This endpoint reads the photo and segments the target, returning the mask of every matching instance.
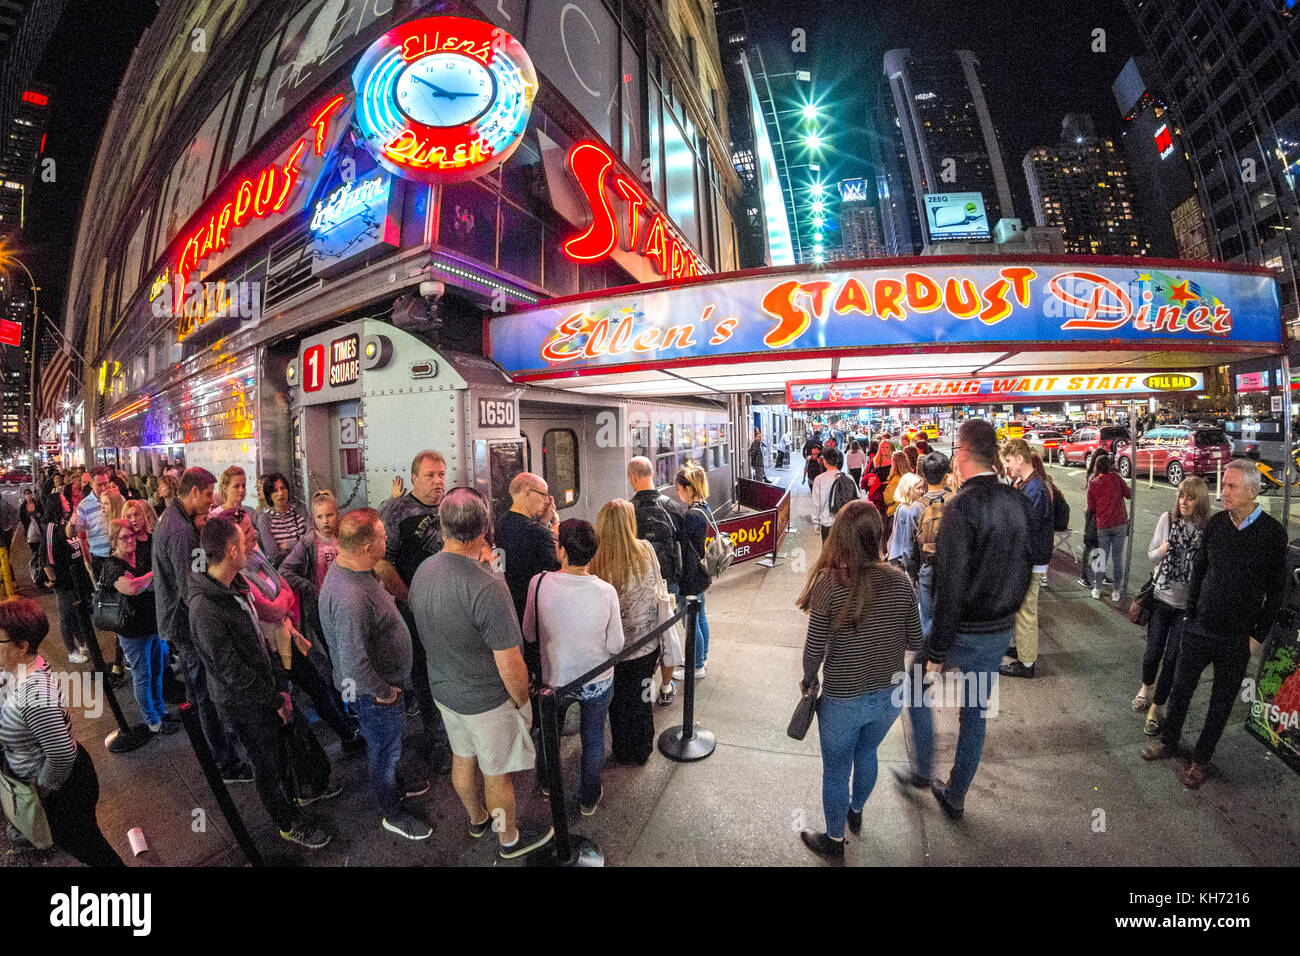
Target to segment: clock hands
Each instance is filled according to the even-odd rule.
[[[429,87],[434,91],[433,95],[437,97],[450,99],[476,95],[470,92],[463,92],[449,91],[418,76],[413,75],[412,79]]]

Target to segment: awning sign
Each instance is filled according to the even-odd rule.
[[[787,384],[787,403],[793,409],[827,409],[845,407],[886,406],[905,403],[940,404],[1015,403],[1031,400],[1078,399],[1085,396],[1139,396],[1159,393],[1203,391],[1204,377],[1202,372],[1144,373],[1118,373],[988,376],[958,378],[878,379],[844,379],[791,382]]]
[[[630,290],[625,294],[566,301],[492,319],[492,357],[512,374],[537,379],[630,367],[666,367],[728,357],[775,358],[802,351],[861,349],[912,351],[921,346],[986,350],[1035,342],[1087,349],[1111,346],[1174,348],[1249,345],[1276,351],[1283,343],[1277,278],[1258,269],[1161,269],[1137,259],[1130,268],[1020,259],[987,263],[912,261],[870,269],[786,271]]]

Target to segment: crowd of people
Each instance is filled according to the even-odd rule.
[[[533,689],[544,683],[558,689],[629,648],[627,657],[564,695],[560,707],[578,706],[582,749],[578,793],[581,814],[593,815],[601,802],[607,722],[616,762],[644,765],[655,747],[654,708],[671,704],[688,665],[702,678],[707,674],[708,626],[703,597],[712,580],[701,565],[707,535],[715,528],[705,471],[692,462],[675,474],[675,500],[656,490],[652,462],[637,457],[628,464],[629,498],[606,502],[594,522],[560,519],[544,478],[527,472],[510,483],[511,507],[493,521],[489,502],[473,488],[446,488],[446,459],[427,449],[412,461],[410,491],[398,480],[381,509],[357,508],[340,516],[334,494],[324,489],[312,495],[310,516],[293,502],[283,474],[261,476],[258,509],[248,508],[248,474],[236,465],[216,475],[197,467],[140,482],[102,466],[50,474],[24,517],[37,551],[33,572],[59,595],[60,628],[71,664],[88,663],[109,615],[143,722],[156,736],[174,734],[180,723],[168,704],[189,700],[198,716],[204,742],[225,784],[251,783],[282,838],[311,850],[329,845],[332,828],[304,808],[342,792],[318,733],[295,706],[294,689],[339,739],[343,754],[367,752],[370,797],[380,828],[409,840],[427,839],[434,829],[413,799],[430,791],[428,770],[447,774],[467,813],[470,837],[496,832],[503,859],[530,854],[553,839],[551,826],[517,818],[514,775],[536,768],[538,723]],[[0,709],[0,736],[15,746],[11,769],[63,789],[50,814],[56,844],[84,863],[119,862],[95,824],[98,781],[56,691],[33,711],[7,703]],[[50,626],[38,602],[15,598],[0,616],[5,651],[35,691],[50,669],[38,649]],[[683,595],[698,598],[695,660],[688,662],[674,630],[651,636]],[[53,826],[59,806],[79,807],[79,826]],[[418,718],[422,730],[404,746],[407,721]],[[555,768],[541,767],[537,780],[546,794]]]
[[[35,547],[33,574],[57,594],[60,629],[71,664],[100,659],[96,620],[114,620],[114,669],[128,674],[143,723],[159,737],[179,729],[170,705],[187,698],[197,712],[204,742],[226,784],[251,783],[282,838],[312,850],[329,844],[333,828],[306,808],[342,792],[328,752],[295,703],[307,701],[346,753],[366,754],[373,816],[381,830],[413,841],[434,832],[415,799],[430,791],[430,774],[449,773],[472,839],[495,833],[503,859],[544,848],[554,831],[517,813],[516,784],[524,771],[547,793],[560,768],[538,765],[536,687],[562,688],[561,711],[577,705],[581,752],[577,792],[581,815],[595,814],[602,802],[607,725],[615,762],[644,765],[654,750],[655,707],[671,704],[687,668],[706,678],[708,651],[706,541],[717,533],[705,472],[692,462],[676,472],[672,497],[658,490],[652,461],[634,457],[626,468],[630,495],[604,503],[594,521],[560,520],[544,477],[526,472],[513,477],[502,515],[473,487],[448,488],[445,456],[425,449],[382,507],[340,512],[332,492],[317,490],[303,512],[280,473],[260,477],[257,509],[247,506],[249,478],[242,468],[170,470],[145,481],[99,467],[50,474],[22,505],[23,530]],[[960,819],[983,752],[990,687],[997,677],[1034,678],[1038,660],[1038,599],[1064,502],[1035,452],[1020,438],[999,444],[991,423],[970,419],[956,433],[953,458],[897,434],[867,440],[814,436],[806,447],[812,515],[823,545],[796,604],[809,615],[800,690],[817,692],[826,829],[801,833],[814,853],[842,860],[846,828],[858,834],[877,773],[876,749],[904,710],[914,742],[902,785],[929,789],[947,816]],[[1285,584],[1285,533],[1258,505],[1259,472],[1247,462],[1232,462],[1223,474],[1223,510],[1212,517],[1206,482],[1187,477],[1150,543],[1153,596],[1140,688],[1132,703],[1152,741],[1141,754],[1150,761],[1175,754],[1190,701],[1206,665],[1215,665],[1209,712],[1183,783],[1200,787],[1250,656],[1250,638],[1264,639],[1279,608]],[[9,673],[9,692],[0,703],[0,742],[10,772],[37,782],[55,843],[86,864],[121,864],[94,821],[99,782],[40,649],[50,624],[37,601],[16,599],[0,604],[0,668]],[[1098,454],[1087,478],[1083,583],[1099,598],[1109,566],[1113,600],[1119,599],[1127,489]],[[934,775],[933,699],[923,692],[944,668],[962,670],[960,727],[953,766],[945,781]],[[670,628],[646,641],[685,596],[698,601],[693,661]]]
[[[909,771],[897,775],[903,787],[929,788],[947,817],[960,819],[982,755],[992,686],[998,677],[1034,678],[1038,659],[1038,597],[1054,547],[1054,533],[1068,522],[1068,508],[1037,455],[1022,438],[999,443],[992,423],[972,419],[959,426],[952,459],[914,444],[884,434],[866,447],[852,439],[847,476],[837,443],[813,437],[806,446],[814,521],[824,544],[796,604],[809,614],[800,693],[815,694],[823,769],[824,830],[802,830],[801,840],[820,857],[843,860],[846,828],[857,835],[877,774],[876,749],[904,710],[913,730]],[[1186,478],[1179,486],[1176,508],[1159,519],[1150,547],[1153,597],[1141,686],[1131,708],[1146,715],[1145,733],[1156,738],[1140,754],[1152,761],[1175,755],[1192,696],[1207,665],[1215,665],[1209,712],[1181,782],[1193,790],[1201,785],[1250,658],[1250,639],[1265,640],[1280,609],[1286,584],[1286,533],[1256,502],[1261,481],[1252,461],[1234,461],[1223,471],[1223,510],[1211,518],[1207,485],[1200,478]],[[1087,478],[1083,583],[1099,599],[1109,564],[1113,601],[1119,602],[1129,489],[1111,470],[1108,456],[1097,455]],[[925,691],[943,669],[959,669],[960,722],[954,762],[946,781],[934,776],[933,695]]]

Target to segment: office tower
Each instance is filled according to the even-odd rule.
[[[840,229],[843,258],[847,260],[882,257],[886,255],[876,205],[867,199],[870,192],[867,179],[843,180],[839,183],[840,201],[838,220]]]
[[[1186,151],[1183,134],[1168,106],[1167,98],[1157,82],[1155,67],[1148,56],[1130,58],[1113,84],[1113,92],[1123,120],[1122,140],[1138,212],[1154,256],[1163,258],[1208,259],[1211,252],[1204,217]]]
[[[1090,114],[1070,113],[1063,120],[1060,141],[1053,146],[1032,148],[1024,157],[1023,164],[1036,224],[1062,228],[1067,252],[1081,254],[1127,256],[1146,255],[1150,249],[1137,216],[1128,169],[1113,140],[1098,136]]]
[[[923,246],[942,237],[927,213],[927,194],[978,193],[982,196],[987,230],[990,234],[1000,218],[1014,218],[1015,214],[1000,145],[977,71],[980,64],[972,52],[915,53],[903,48],[885,53],[884,68],[907,162],[899,171],[909,179]]]
[[[765,123],[754,108],[756,93],[746,51],[751,46],[750,27],[742,3],[737,0],[715,0],[714,9],[723,73],[727,89],[727,114],[732,163],[741,180],[741,195],[736,224],[738,237],[738,256],[741,269],[754,268],[771,264],[767,216],[765,212],[761,171],[760,149],[755,136],[756,127],[761,128],[766,139]]]
[[[0,236],[24,228],[28,201],[33,184],[38,173],[37,163],[44,146],[50,99],[48,90],[35,85],[20,92],[18,105],[9,112],[10,120],[0,140]]]
[[[1158,72],[1159,87],[1166,96],[1174,132],[1180,131],[1201,206],[1205,212],[1213,258],[1264,265],[1280,271],[1283,318],[1295,336],[1300,314],[1300,131],[1300,22],[1287,0],[1183,0],[1125,0]]]

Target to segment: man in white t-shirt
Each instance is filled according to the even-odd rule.
[[[842,506],[846,501],[861,497],[861,493],[853,484],[851,478],[841,472],[842,458],[838,448],[830,447],[823,451],[822,457],[826,470],[814,479],[811,489],[813,522],[819,527],[822,541],[826,540],[838,510],[834,505]],[[841,488],[838,502],[833,500],[833,491],[838,480]]]

